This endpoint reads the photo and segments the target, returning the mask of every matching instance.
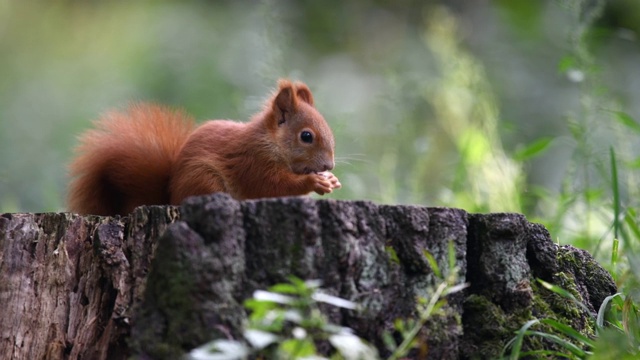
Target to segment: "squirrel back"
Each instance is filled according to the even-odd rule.
[[[170,187],[171,203],[176,204],[188,196],[223,191],[238,199],[251,199],[265,197],[304,195],[314,191],[322,196],[341,186],[336,177],[327,171],[334,167],[334,138],[331,130],[322,115],[315,109],[313,97],[308,87],[304,83],[281,80],[277,92],[267,101],[263,110],[246,123],[221,120],[208,121],[195,130],[185,145],[175,165]]]
[[[185,114],[160,105],[139,103],[131,105],[123,112],[113,111],[106,114],[94,123],[95,128],[87,131],[80,138],[80,143],[76,150],[77,155],[70,167],[71,182],[69,187],[68,200],[69,211],[84,214],[106,215],[127,214],[140,205],[169,204],[168,188],[171,170],[180,150],[194,127],[192,119]]]
[[[334,138],[328,124],[315,108],[310,90],[305,84],[281,80],[277,92],[267,102],[263,111],[257,114],[247,123],[224,120],[207,121],[195,129],[191,118],[180,112],[156,105],[142,104],[132,105],[126,112],[110,112],[96,122],[96,128],[81,136],[77,156],[70,166],[72,181],[69,186],[69,211],[85,214],[108,215],[126,215],[139,205],[178,204],[186,197],[224,191],[237,199],[300,195],[315,192],[322,195],[342,186],[330,171],[334,166]]]

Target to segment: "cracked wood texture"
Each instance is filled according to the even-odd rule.
[[[137,209],[130,217],[120,218],[82,217],[65,213],[55,214],[4,214],[0,216],[0,355],[3,359],[125,359],[129,353],[126,341],[129,330],[129,310],[132,304],[141,298],[154,247],[159,236],[166,226],[179,218],[176,207],[150,207]]]
[[[305,279],[320,279],[328,293],[363,304],[365,310],[359,313],[328,307],[322,308],[334,323],[349,327],[376,346],[382,355],[387,354],[380,336],[384,330],[393,332],[394,319],[415,317],[417,298],[429,296],[429,290],[438,280],[424,257],[425,250],[432,254],[442,269],[447,269],[449,241],[454,243],[455,259],[470,288],[449,298],[445,310],[426,324],[417,340],[427,345],[428,353],[413,353],[433,359],[494,358],[520,325],[531,316],[567,318],[578,331],[587,331],[590,314],[578,307],[562,308],[566,301],[536,285],[536,277],[571,289],[593,314],[605,297],[617,291],[611,277],[585,251],[554,245],[545,229],[517,214],[470,214],[457,209],[377,205],[371,203],[290,198],[238,202],[223,194],[188,199],[181,208],[166,206],[140,207],[127,217],[115,218],[61,214],[2,214],[0,218],[0,353],[3,359],[175,359],[192,348],[214,338],[238,338],[245,315],[242,303],[252,292],[286,280],[290,274]],[[504,319],[519,319],[511,324]]]

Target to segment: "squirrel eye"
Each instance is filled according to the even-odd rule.
[[[300,135],[300,139],[305,143],[312,143],[313,141],[313,135],[308,131],[302,131]]]

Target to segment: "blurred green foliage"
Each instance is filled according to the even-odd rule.
[[[459,207],[471,212],[517,211],[546,225],[554,238],[589,250],[610,267],[629,303],[638,305],[640,269],[637,253],[640,236],[640,100],[640,0],[498,0],[494,1],[432,0],[319,1],[269,0],[258,2],[217,1],[0,1],[0,212],[64,211],[68,165],[78,136],[103,112],[143,99],[183,108],[200,121],[213,118],[246,120],[259,109],[280,76],[303,80],[312,88],[317,106],[336,132],[337,174],[344,186],[332,198]],[[612,343],[628,341],[607,331],[599,341]],[[613,354],[602,345],[595,351],[603,358]],[[636,332],[626,331],[627,335],[640,339]]]
[[[266,1],[258,2],[169,1],[109,2],[0,0],[0,212],[63,211],[67,179],[66,169],[78,136],[103,112],[138,100],[153,101],[184,108],[200,121],[215,118],[247,119],[256,112],[281,76],[306,81],[336,135],[338,164],[335,170],[344,187],[329,197],[344,199],[366,199],[381,202],[460,207],[470,211],[518,211],[548,226],[554,237],[592,250],[609,245],[600,241],[611,227],[612,213],[602,209],[612,202],[608,149],[613,146],[620,160],[620,200],[631,208],[638,191],[640,101],[640,50],[637,37],[640,26],[640,4],[635,1],[594,1],[572,0],[472,2],[466,1]]]

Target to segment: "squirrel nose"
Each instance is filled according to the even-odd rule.
[[[328,171],[333,169],[334,167],[334,163],[332,160],[330,163],[326,163],[322,166],[323,170],[321,171]]]

